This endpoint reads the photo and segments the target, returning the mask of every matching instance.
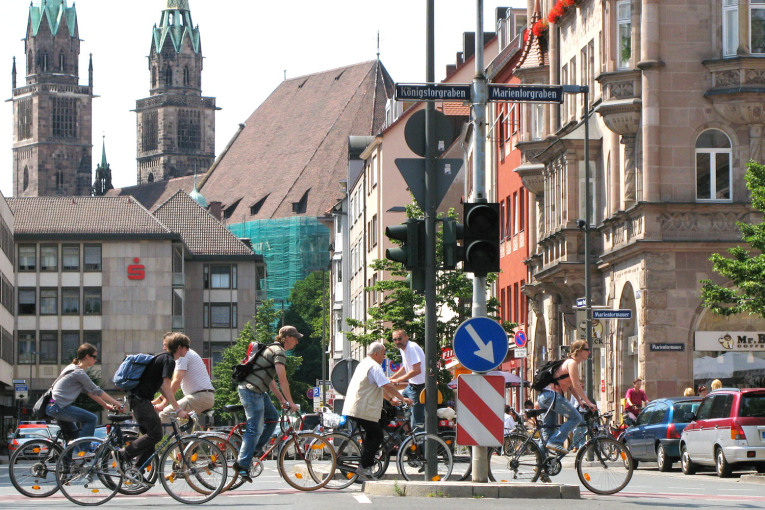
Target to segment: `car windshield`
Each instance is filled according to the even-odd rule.
[[[44,429],[22,429],[17,432],[16,438],[19,438],[48,437],[47,431]]]
[[[674,404],[674,410],[672,420],[673,423],[685,423],[689,421],[687,417],[688,413],[695,413],[700,403],[701,402],[678,402]]]
[[[749,393],[742,396],[740,407],[740,417],[754,417],[765,418],[765,393]]]

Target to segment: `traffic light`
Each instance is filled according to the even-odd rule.
[[[490,272],[499,272],[499,203],[465,203],[463,216],[464,226],[464,271],[473,273],[477,276],[485,276]]]
[[[458,241],[464,238],[464,228],[463,224],[459,223],[453,218],[443,218],[442,243],[443,267],[446,270],[456,269],[456,263],[464,260],[464,250],[462,246],[458,245]]]
[[[409,218],[403,224],[386,227],[385,234],[389,239],[400,241],[401,243],[400,247],[388,248],[385,254],[386,258],[390,260],[402,263],[409,270],[424,266],[424,250],[422,245],[424,242],[424,220],[420,220],[413,218]]]

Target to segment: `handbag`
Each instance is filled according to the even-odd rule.
[[[67,371],[63,371],[56,379],[51,386],[34,404],[32,410],[32,415],[33,419],[38,420],[44,419],[47,416],[46,411],[47,407],[52,399],[52,389],[61,377],[68,373],[72,372],[73,370]]]

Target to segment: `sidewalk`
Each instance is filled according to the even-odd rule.
[[[485,498],[544,499],[580,499],[580,487],[576,486],[559,484],[513,483],[514,484],[492,482],[483,484],[470,482],[420,482],[398,480],[394,481],[381,481],[363,482],[363,493],[371,495],[394,496],[464,498],[480,497]]]

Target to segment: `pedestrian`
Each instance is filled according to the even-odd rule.
[[[367,355],[356,368],[349,383],[343,408],[343,413],[354,420],[364,431],[364,437],[359,467],[357,473],[362,480],[369,480],[373,475],[373,468],[376,453],[383,440],[383,429],[379,422],[381,416],[384,397],[390,399],[392,404],[396,405],[403,401],[411,405],[413,400],[400,393],[395,386],[385,375],[381,367],[382,362],[385,358],[385,346],[380,342],[374,342],[368,348]]]
[[[98,354],[96,347],[88,343],[84,343],[78,347],[76,355],[72,362],[64,368],[52,387],[52,397],[45,410],[46,414],[56,420],[67,441],[71,441],[80,437],[93,436],[98,420],[97,416],[88,410],[78,407],[72,404],[82,392],[107,410],[118,410],[122,408],[122,404],[110,396],[94,383],[86,371],[96,363]]]
[[[709,392],[707,387],[704,385],[700,385],[698,389],[698,395],[703,398],[707,396]]]
[[[723,384],[721,380],[720,379],[716,379],[712,381],[711,386],[712,391],[715,391],[722,388]]]
[[[645,404],[649,402],[646,393],[641,388],[643,379],[637,378],[633,382],[633,387],[627,390],[625,398],[625,407],[632,420],[635,420],[640,411]]]
[[[179,388],[183,391],[184,396],[177,404],[186,411],[193,411],[199,415],[213,407],[215,391],[204,362],[197,352],[189,348],[186,354],[175,361],[175,369],[171,382],[171,392],[175,395]],[[161,395],[152,402],[163,423],[170,423],[170,415],[173,410],[165,396]],[[163,339],[163,350],[167,351],[167,345],[173,338],[183,337],[186,343],[190,346],[190,339],[182,333],[166,333]]]
[[[516,414],[510,405],[505,405],[504,416],[504,435],[507,435],[513,432],[516,427]]]
[[[269,395],[269,388],[273,391],[285,409],[297,409],[292,398],[286,371],[286,351],[294,349],[303,335],[293,326],[282,326],[274,342],[264,349],[261,355],[255,359],[252,372],[238,385],[238,393],[246,415],[247,424],[237,460],[232,467],[245,482],[252,482],[249,472],[256,449],[263,446],[275,428],[276,421],[268,418],[279,417]],[[275,380],[278,376],[278,387]],[[267,418],[269,423],[265,423]]]
[[[398,329],[393,332],[392,339],[395,345],[400,350],[402,367],[391,376],[390,381],[398,386],[403,383],[408,383],[402,394],[415,402],[412,409],[411,423],[413,429],[423,428],[425,420],[425,404],[420,402],[420,395],[425,385],[425,357],[422,348],[414,342],[410,341],[408,333],[403,329]]]
[[[568,357],[553,375],[555,380],[542,390],[538,399],[540,407],[549,410],[547,414],[551,416],[553,412],[568,419],[550,436],[546,444],[547,449],[557,453],[566,454],[570,452],[563,447],[563,442],[582,420],[582,414],[565,398],[564,393],[569,390],[581,407],[586,406],[594,410],[598,408],[589,399],[580,384],[578,365],[588,359],[591,351],[586,341],[577,339],[571,346]]]
[[[171,388],[171,382],[175,368],[175,360],[186,355],[189,349],[189,339],[184,335],[173,335],[167,343],[166,350],[156,355],[148,364],[141,375],[138,385],[130,391],[127,398],[135,420],[143,434],[128,445],[118,451],[120,463],[124,466],[129,465],[132,459],[137,458],[134,465],[141,466],[146,462],[154,451],[156,444],[163,438],[163,427],[159,416],[154,407],[152,400],[158,391],[164,396],[180,418],[188,417],[188,413],[180,407]]]
[[[683,396],[687,397],[688,396],[694,396],[695,394],[693,387],[687,387],[684,391]]]

